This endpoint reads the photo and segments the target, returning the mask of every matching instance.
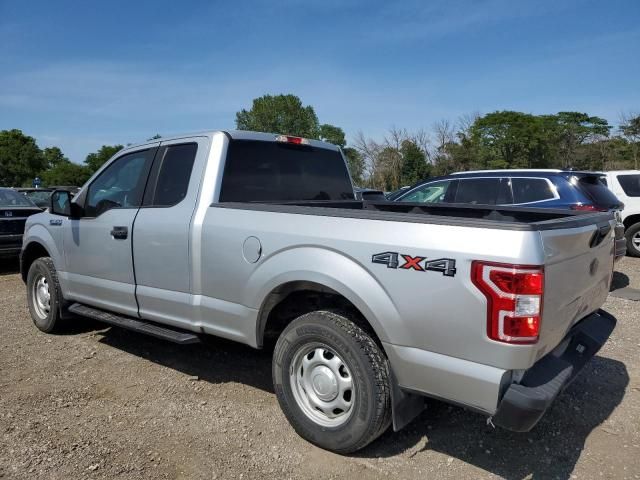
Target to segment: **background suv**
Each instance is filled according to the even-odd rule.
[[[404,191],[391,200],[398,202],[444,203],[462,203],[484,205],[516,205],[543,208],[602,211],[614,211],[618,224],[616,231],[616,259],[620,258],[626,254],[628,244],[632,244],[629,253],[640,257],[640,223],[635,223],[633,228],[623,237],[622,211],[624,205],[602,180],[602,173],[565,170],[487,170],[462,172],[423,181]],[[636,179],[634,192],[640,196],[640,174]],[[640,222],[639,216],[633,221]]]
[[[464,172],[428,179],[406,190],[394,200],[401,202],[441,203],[463,203],[493,205],[519,205],[543,208],[603,211],[620,211],[624,204],[601,182],[601,173],[557,170],[487,170]]]
[[[601,179],[610,189],[624,204],[624,208],[622,211],[622,219],[625,229],[625,236],[627,240],[627,249],[629,254],[636,257],[640,257],[640,170],[625,170],[623,171],[612,171],[600,173]]]

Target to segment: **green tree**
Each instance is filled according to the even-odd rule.
[[[278,133],[316,139],[319,138],[320,128],[318,119],[312,106],[304,106],[298,96],[290,95],[267,95],[254,99],[250,110],[243,109],[236,113],[236,125],[239,130],[248,130],[272,133]]]
[[[624,115],[623,122],[620,126],[620,131],[629,143],[629,148],[631,152],[631,162],[634,169],[638,169],[638,165],[640,145],[640,115],[630,116]]]
[[[430,172],[430,167],[427,163],[426,158],[426,154],[414,141],[408,140],[404,140],[401,145],[400,152],[402,159],[400,182],[400,186],[411,185],[429,176]]]
[[[121,145],[115,145],[111,146],[107,145],[103,145],[97,152],[88,154],[84,162],[88,169],[90,176],[96,171],[108,160],[119,151],[124,147]]]
[[[57,164],[53,167],[47,170],[41,175],[44,185],[48,186],[59,185],[65,185],[80,186],[84,184],[91,174],[87,166],[73,163],[68,160],[66,160]]]
[[[364,181],[365,163],[364,159],[357,150],[351,147],[346,147],[342,149],[345,156],[351,176],[352,181],[355,185],[362,186]]]
[[[611,127],[605,119],[579,112],[559,112],[556,116],[558,127],[558,146],[563,168],[572,166],[575,161],[577,147],[587,141],[601,136],[608,137]]]
[[[55,147],[48,147],[43,150],[43,155],[45,163],[45,168],[50,169],[66,161],[66,162],[70,161],[64,155],[59,147],[53,146]]]
[[[22,131],[17,129],[0,131],[0,185],[7,186],[15,186],[30,185],[32,180],[45,168],[45,160],[41,151],[37,145],[34,138],[26,135]]]
[[[333,125],[327,124],[322,124],[319,128],[319,139],[333,144],[343,148],[346,146],[346,140],[344,131],[339,127]]]
[[[474,140],[479,142],[481,147],[480,156],[485,168],[530,168],[536,166],[540,148],[543,138],[540,119],[533,115],[525,113],[512,111],[499,111],[481,117],[472,125],[471,130]]]

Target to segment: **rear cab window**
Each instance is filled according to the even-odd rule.
[[[343,158],[339,151],[305,145],[296,145],[274,142],[251,140],[232,140],[229,145],[221,187],[220,202],[272,202],[322,200],[354,200],[354,193],[347,167]]]
[[[624,192],[627,196],[632,197],[640,197],[640,174],[622,174],[617,176],[618,181]]]

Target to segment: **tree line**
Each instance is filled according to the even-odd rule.
[[[296,95],[266,95],[253,100],[251,107],[236,112],[236,129],[280,133],[327,141],[342,148],[355,185],[385,190],[393,190],[431,176],[473,169],[530,168],[572,168],[589,170],[637,169],[640,158],[640,114],[623,114],[617,126],[610,125],[606,119],[580,112],[559,112],[554,114],[538,115],[514,111],[498,111],[482,115],[477,113],[463,116],[454,121],[445,118],[433,124],[431,128],[411,132],[403,128],[392,127],[382,139],[372,139],[359,132],[348,146],[344,130],[334,125],[320,122],[312,106],[303,104]],[[104,145],[96,152],[88,154],[82,164],[71,162],[58,147],[39,148],[34,138],[17,129],[0,131],[0,186],[30,186],[34,177],[39,176],[44,185],[81,185],[106,161],[124,146],[120,145]]]

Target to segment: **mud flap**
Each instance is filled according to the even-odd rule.
[[[425,410],[426,406],[426,399],[424,396],[412,393],[405,390],[401,389],[392,370],[391,373],[391,393],[393,430],[396,432],[403,428]]]

